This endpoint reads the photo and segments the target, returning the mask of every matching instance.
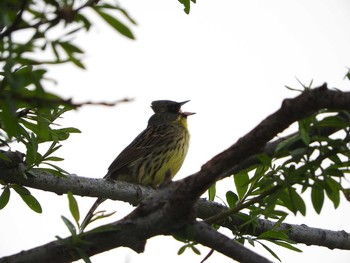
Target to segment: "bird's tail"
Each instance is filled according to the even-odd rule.
[[[80,226],[80,232],[84,232],[83,231],[85,228],[90,222],[93,216],[95,211],[100,204],[106,200],[106,198],[98,198],[88,212]]]

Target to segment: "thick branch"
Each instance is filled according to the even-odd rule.
[[[140,217],[135,221],[131,221],[127,218],[115,223],[113,227],[88,232],[81,235],[81,239],[87,242],[79,245],[79,249],[82,249],[86,255],[91,256],[113,248],[122,246],[130,248],[139,253],[144,251],[145,240],[155,235],[166,234],[162,232],[162,227],[165,222],[164,215],[157,212],[150,217]],[[231,258],[240,262],[259,263],[269,263],[270,261],[216,231],[206,224],[202,222],[196,222],[190,226],[194,235],[194,240],[214,249]],[[51,242],[39,247],[25,251],[19,253],[11,256],[0,258],[0,263],[39,262],[69,262],[80,259],[80,255],[74,246],[73,238],[69,237],[67,238]],[[183,233],[187,231],[177,230],[175,234],[185,237]],[[160,222],[160,226],[154,225],[153,222]]]
[[[350,92],[343,92],[335,90],[329,90],[325,84],[318,88],[306,90],[300,95],[292,99],[285,99],[282,104],[281,108],[269,116],[264,120],[245,136],[241,138],[233,145],[204,164],[199,172],[191,176],[184,179],[184,184],[188,185],[187,189],[191,192],[189,196],[199,196],[207,190],[216,181],[228,176],[227,172],[234,166],[239,164],[247,158],[256,154],[265,147],[266,143],[271,140],[279,133],[283,131],[294,122],[302,119],[322,109],[326,108],[336,110],[350,110]]]
[[[307,245],[314,245],[326,247],[333,250],[334,248],[346,250],[350,250],[350,233],[345,232],[344,230],[340,231],[335,231],[311,227],[304,225],[299,225],[283,223],[277,228],[275,228],[276,231],[283,230],[288,230],[286,233],[290,239],[298,243],[301,243]],[[227,210],[228,208],[219,204],[200,199],[195,206],[198,217],[204,219],[223,212]],[[249,225],[239,230],[241,234],[247,234],[253,236],[257,236],[273,228],[275,223],[273,221],[262,219],[257,219],[256,223],[253,227]],[[235,231],[240,226],[247,222],[239,215],[233,215],[221,222],[216,223],[233,231]]]
[[[0,179],[10,183],[20,183],[25,186],[55,193],[61,195],[70,191],[75,195],[97,197],[102,197],[114,200],[119,200],[127,202],[135,206],[139,204],[141,198],[153,193],[153,189],[120,181],[113,182],[100,179],[81,177],[74,175],[68,176],[64,179],[48,173],[37,170],[33,171],[36,176],[24,181],[20,181],[11,175],[11,170],[2,168],[0,174]],[[335,248],[350,250],[350,234],[343,231],[334,231],[297,225],[282,223],[280,229],[289,229],[288,235],[290,239],[296,242],[311,245],[315,245],[327,247],[331,249]],[[210,202],[201,198],[195,205],[196,217],[203,219],[219,214],[227,210],[227,208],[217,203]],[[259,219],[257,225],[253,228],[244,228],[241,233],[256,236],[272,228],[274,222],[267,220]],[[234,215],[219,224],[232,230],[246,222],[238,215]]]

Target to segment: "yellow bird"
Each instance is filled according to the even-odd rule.
[[[119,180],[144,185],[148,185],[157,188],[166,180],[168,176],[174,177],[182,166],[188,150],[190,137],[187,125],[187,117],[194,114],[190,112],[182,112],[181,106],[189,101],[177,102],[166,100],[152,101],[151,107],[155,113],[150,118],[148,122],[147,128],[143,131],[120,153],[108,168],[108,172],[104,178],[107,179]],[[87,214],[80,227],[82,232],[90,221],[94,212],[101,203],[107,199],[99,197]]]

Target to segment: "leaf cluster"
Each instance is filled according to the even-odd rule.
[[[137,24],[122,7],[116,4],[112,5],[104,3],[96,5],[97,1],[65,0],[41,0],[37,1],[29,0],[20,1],[6,0],[0,2],[0,142],[0,147],[15,147],[25,148],[26,157],[23,172],[24,177],[29,176],[30,169],[38,167],[59,176],[67,174],[65,170],[53,163],[64,159],[54,154],[61,147],[60,142],[69,138],[70,134],[81,132],[76,128],[59,126],[59,119],[67,112],[77,108],[72,102],[48,91],[46,87],[49,82],[56,82],[48,77],[49,66],[70,63],[84,70],[83,57],[84,53],[83,49],[74,43],[74,39],[82,32],[89,31],[93,23],[86,12],[87,8],[96,13],[108,24],[121,34],[133,40],[133,34],[127,25],[121,22],[120,17],[126,19],[132,26]],[[2,209],[6,204],[10,196],[10,189],[16,190],[24,200],[31,198],[31,194],[17,191],[19,186],[5,185],[1,200]],[[2,153],[0,158],[7,158]]]
[[[305,203],[305,195],[309,195],[314,209],[320,215],[326,198],[332,202],[335,208],[339,207],[341,193],[346,193],[350,190],[346,188],[347,175],[350,171],[349,166],[350,151],[348,145],[350,139],[349,135],[350,117],[349,112],[343,112],[337,113],[324,110],[298,122],[298,132],[286,137],[275,148],[272,154],[262,153],[257,156],[258,161],[253,165],[234,174],[234,187],[226,193],[226,200],[229,210],[212,218],[208,218],[207,222],[214,224],[226,220],[230,220],[230,216],[234,214],[241,216],[246,222],[232,231],[235,238],[243,244],[246,239],[252,246],[256,242],[260,244],[279,260],[278,256],[263,241],[268,241],[295,251],[300,251],[288,237],[288,231],[278,230],[278,226],[285,220],[290,213],[306,215],[307,207]],[[261,234],[256,237],[246,236],[244,229],[255,227],[258,218],[276,220],[276,228]],[[214,201],[215,193],[215,185],[209,189],[209,199]],[[245,214],[238,213],[243,210]]]

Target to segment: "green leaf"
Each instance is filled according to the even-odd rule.
[[[186,249],[186,248],[189,246],[185,245],[183,246],[178,250],[177,254],[179,255],[183,254]]]
[[[235,175],[234,176],[234,180],[238,195],[241,200],[244,196],[248,188],[249,182],[249,177],[247,172],[246,171],[242,171]]]
[[[17,118],[16,113],[16,109],[17,105],[15,104],[15,100],[7,99],[6,100],[6,101],[1,103],[2,105],[2,111],[0,111],[0,116],[2,123],[4,131],[5,130],[9,137],[17,137],[20,133],[20,129]]]
[[[6,186],[3,191],[0,197],[0,210],[4,208],[7,204],[9,200],[10,196],[10,191],[9,187]]]
[[[191,248],[194,253],[198,255],[201,255],[201,252],[193,245],[192,244]]]
[[[42,164],[46,164],[54,168],[60,173],[61,173],[61,176],[69,175],[69,173],[63,169],[58,166],[51,163],[46,162],[42,162]]]
[[[42,213],[42,209],[40,204],[37,199],[33,196],[31,194],[29,190],[22,186],[15,184],[11,185],[11,187],[19,194],[22,199],[27,205],[29,208],[38,213]]]
[[[228,191],[226,194],[226,199],[229,206],[231,208],[235,207],[238,200],[238,196],[233,192],[232,191]]]
[[[72,215],[77,224],[78,226],[79,224],[80,217],[78,205],[76,200],[71,192],[69,191],[67,194],[68,199],[69,203],[69,208]]]
[[[309,145],[310,141],[310,137],[308,133],[308,128],[306,123],[305,122],[307,121],[302,120],[304,121],[299,121],[299,128],[300,136],[305,145]]]
[[[315,126],[318,127],[334,127],[343,129],[344,128],[348,127],[349,125],[348,121],[344,120],[342,117],[338,116],[328,116],[330,117],[326,117],[318,122],[315,123]]]
[[[132,24],[137,25],[136,21],[130,16],[126,10],[117,5],[113,5],[106,3],[99,5],[99,9],[108,9],[117,10],[123,14]]]
[[[191,13],[190,12],[190,2],[196,3],[196,0],[190,0],[192,1],[188,0],[178,0],[183,6],[184,4],[184,12],[187,14]]]
[[[64,158],[53,156],[52,157],[48,157],[43,160],[47,161],[63,161],[64,159]]]
[[[73,56],[69,56],[69,60],[78,67],[82,69],[86,69],[84,65],[81,60],[80,60]]]
[[[36,198],[30,194],[29,195],[25,195],[21,196],[23,200],[28,206],[30,208],[34,211],[38,213],[42,213],[42,209],[40,204]]]
[[[285,242],[275,241],[272,242],[275,244],[291,250],[298,252],[302,252],[303,251],[290,244]]]
[[[55,146],[57,145],[57,141],[53,141],[50,146],[49,148],[43,156],[44,161],[45,160],[49,160],[46,158],[52,158],[50,157],[49,157],[52,153],[58,150],[62,145]]]
[[[313,206],[315,210],[319,215],[323,206],[324,200],[324,193],[323,189],[322,189],[316,184],[315,183],[312,187],[311,194],[311,198]]]
[[[104,12],[97,8],[94,8],[95,11],[110,25],[116,30],[123,35],[131,39],[135,39],[135,38],[133,34],[130,29],[114,17]]]
[[[269,247],[264,244],[259,242],[271,255],[281,262],[282,262],[275,252],[270,249]]]
[[[12,184],[11,187],[12,188],[21,196],[24,195],[29,195],[30,193],[30,191],[26,188],[22,186],[16,184]]]
[[[305,216],[306,212],[306,208],[305,204],[303,200],[293,187],[288,187],[285,191],[280,193],[279,199],[283,202],[283,205],[295,214],[299,211],[301,214]]]
[[[83,54],[84,52],[79,48],[75,45],[72,44],[68,42],[58,42],[61,46],[66,52],[68,54],[74,53],[78,53]]]
[[[78,133],[82,132],[78,129],[70,127],[67,128],[57,129],[50,130],[50,134],[51,134],[53,140],[56,141],[62,141],[68,139],[71,133]]]
[[[275,153],[279,153],[280,151],[287,150],[289,149],[291,145],[298,141],[300,139],[300,135],[298,134],[299,135],[295,135],[290,137],[286,139],[280,143],[278,145],[275,150]]]
[[[62,219],[65,224],[70,232],[72,236],[76,236],[77,232],[76,233],[76,229],[73,223],[71,222],[70,221],[70,220],[63,216],[61,216]]]
[[[266,154],[259,154],[256,156],[261,163],[266,166],[270,166],[271,164],[272,158]]]
[[[255,247],[255,243],[253,239],[251,237],[247,237],[247,240],[250,245],[254,247]]]
[[[289,237],[284,232],[272,230],[267,230],[269,231],[264,232],[257,237],[257,238],[264,239],[273,239],[289,241]]]
[[[340,189],[342,189],[341,184],[331,178],[327,178],[327,179],[325,182],[328,187],[325,187],[326,193],[329,199],[333,202],[334,208],[336,208],[339,206],[340,202]]]
[[[216,184],[213,184],[213,185],[209,187],[208,191],[209,199],[210,201],[214,201],[216,194]]]
[[[59,129],[59,131],[67,133],[80,133],[82,132],[78,129],[73,127],[69,127],[65,128]]]
[[[62,173],[61,172],[54,169],[46,168],[36,168],[36,169],[47,172],[59,177],[65,177],[66,175]]]
[[[290,191],[289,190],[290,196],[290,198],[293,206],[295,210],[292,212],[296,213],[298,210],[304,217],[306,214],[306,207],[305,203],[301,197],[295,190],[295,189],[291,187],[288,189],[294,189]]]
[[[75,20],[77,21],[81,21],[83,23],[84,27],[87,31],[90,29],[91,25],[90,21],[84,16],[80,13],[76,13],[75,16]]]
[[[40,156],[38,152],[38,142],[34,134],[30,134],[29,138],[26,139],[30,140],[26,144],[27,151],[26,152],[26,162],[28,166],[31,166],[37,163],[38,157],[39,156]]]

